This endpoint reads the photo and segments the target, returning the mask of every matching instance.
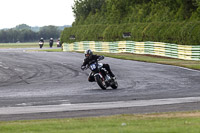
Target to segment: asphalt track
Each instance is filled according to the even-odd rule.
[[[161,112],[185,111],[200,110],[200,71],[182,68],[174,66],[125,60],[109,58],[105,58],[101,63],[109,63],[118,80],[119,86],[118,90],[113,90],[110,88],[102,91],[96,83],[90,83],[86,80],[90,70],[82,71],[80,67],[83,61],[84,55],[80,53],[66,52],[40,52],[28,51],[32,49],[0,49],[0,121],[9,120],[41,119],[52,118],[80,117],[110,115],[127,113],[126,114]]]

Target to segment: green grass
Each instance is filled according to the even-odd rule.
[[[24,121],[18,121],[0,122],[0,132],[3,133],[134,133],[173,133],[200,133],[200,112],[183,112],[181,113],[168,113],[156,114],[134,115],[119,115],[104,117],[94,117],[84,118],[62,119],[36,120]]]
[[[54,52],[63,52],[61,48],[59,49],[54,49],[42,50],[38,50],[41,51]]]
[[[130,60],[140,61],[154,63],[165,64],[178,66],[194,69],[200,70],[200,61],[184,60],[172,58],[160,57],[160,56],[144,55],[133,54],[123,53],[119,54],[107,53],[96,53],[99,54],[109,57],[121,59]]]
[[[30,42],[28,43],[0,43],[0,49],[3,48],[33,48],[38,47],[39,49],[39,45],[38,42]],[[44,47],[49,47],[49,43],[47,42],[45,42],[44,45]],[[57,44],[54,44],[54,48],[56,45]]]

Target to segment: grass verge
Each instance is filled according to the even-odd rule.
[[[57,49],[52,49],[42,50],[38,50],[40,51],[53,52],[63,52],[61,48]]]
[[[130,60],[141,61],[145,62],[156,63],[172,65],[184,67],[193,69],[200,70],[200,61],[184,60],[172,58],[158,56],[146,55],[131,54],[127,53],[116,54],[110,53],[96,53],[99,54],[109,57],[121,59]]]
[[[0,43],[0,49],[5,48],[39,48],[38,42],[31,42],[27,43]],[[43,47],[46,48],[44,47],[49,47],[49,43],[47,42],[45,42]],[[56,45],[57,44],[54,44],[54,48]]]
[[[60,133],[90,133],[88,132],[95,133],[134,133],[132,132],[141,133],[179,133],[196,133],[200,132],[200,112],[182,112],[180,113],[167,113],[155,114],[133,115],[119,115],[104,117],[77,118],[71,119],[57,119],[41,120],[19,121],[0,122],[0,132],[3,133]]]

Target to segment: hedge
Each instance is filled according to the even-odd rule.
[[[69,43],[83,41],[121,41],[125,40],[140,41],[150,41],[157,42],[174,43],[184,45],[200,45],[200,22],[153,22],[149,23],[136,23],[124,24],[102,25],[82,25],[65,28],[61,34],[61,42],[64,43]],[[131,37],[127,38],[123,38],[123,33],[128,33],[126,32],[131,32]],[[75,35],[75,39],[70,39],[70,35]]]

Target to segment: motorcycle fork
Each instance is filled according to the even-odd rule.
[[[105,81],[104,77],[101,72],[99,72],[100,76],[103,80],[104,81]]]

